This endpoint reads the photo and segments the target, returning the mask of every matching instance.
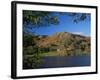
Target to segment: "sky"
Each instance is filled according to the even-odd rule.
[[[90,26],[91,26],[90,23],[91,25],[90,20],[91,19],[87,18],[83,21],[79,21],[78,23],[73,22],[73,17],[66,15],[60,15],[58,16],[59,20],[60,23],[57,25],[51,25],[47,27],[33,28],[33,32],[35,32],[35,34],[42,35],[52,35],[58,32],[69,32],[74,34],[78,34],[86,36],[90,36],[90,32],[91,34],[90,29],[91,31]],[[33,26],[31,25],[30,25],[28,26]]]

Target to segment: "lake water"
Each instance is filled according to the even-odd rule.
[[[43,57],[43,63],[38,67],[41,68],[50,68],[63,67],[73,67],[86,66],[90,66],[91,65],[90,61],[91,63],[91,59],[90,58],[92,57],[88,56],[66,56],[68,57],[64,56],[50,56],[52,57],[48,56],[50,57]]]

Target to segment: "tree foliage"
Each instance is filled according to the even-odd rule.
[[[77,22],[83,21],[90,16],[88,15],[90,14],[82,13],[72,13],[56,12],[51,12],[45,11],[47,12],[41,11],[33,11],[23,10],[23,26],[24,24],[23,29],[23,67],[24,69],[31,68],[38,68],[40,63],[42,63],[41,56],[42,53],[46,53],[50,52],[52,53],[54,51],[58,53],[59,53],[58,50],[59,49],[61,53],[65,53],[66,51],[66,54],[58,54],[61,55],[80,55],[81,52],[83,52],[82,56],[85,53],[90,52],[90,44],[89,46],[90,41],[89,40],[87,45],[87,42],[83,42],[83,44],[81,40],[79,37],[77,38],[74,37],[69,35],[69,38],[68,35],[64,37],[62,37],[61,41],[56,42],[58,43],[53,44],[51,43],[49,47],[47,44],[47,47],[39,47],[41,43],[40,43],[38,47],[37,41],[40,41],[44,39],[42,38],[47,38],[47,36],[36,36],[36,35],[32,33],[31,35],[30,33],[31,31],[30,30],[34,28],[45,27],[47,27],[51,25],[58,25],[60,23],[59,16],[60,15],[66,15],[72,17],[73,20],[71,20],[75,23],[79,23]],[[50,39],[52,40],[48,40],[44,41],[47,42],[55,39]],[[60,38],[57,39],[60,40]],[[31,25],[33,26],[28,26]],[[63,34],[65,34],[64,32]],[[75,54],[76,53],[78,54]]]
[[[34,28],[43,27],[47,27],[51,25],[58,25],[60,23],[59,16],[60,15],[65,15],[69,16],[74,20],[71,20],[75,23],[79,23],[77,22],[84,21],[87,17],[88,19],[90,14],[88,13],[74,13],[68,12],[70,13],[62,12],[56,12],[42,11],[38,11],[24,10],[23,13],[23,19],[24,31],[27,31],[25,30]],[[33,26],[28,26],[29,24]]]
[[[90,19],[89,15],[90,17],[90,14],[88,13],[69,13],[68,15],[72,17],[73,17],[73,22],[77,23],[81,21],[83,21],[88,18]]]
[[[58,18],[55,14],[55,13],[50,12],[36,11],[23,11],[23,24],[27,24],[25,25],[30,24],[32,24],[34,28],[35,27],[45,26],[49,26],[50,24],[54,24],[55,25],[59,23]]]

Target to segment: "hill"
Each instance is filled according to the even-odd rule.
[[[34,36],[33,38],[33,42],[35,43],[34,47],[37,47],[39,49],[40,53],[45,53],[47,55],[52,55],[50,56],[55,55],[66,56],[64,55],[68,56],[77,55],[89,55],[90,53],[90,37],[88,37],[81,35],[74,34],[66,32],[60,32],[58,33],[53,34],[55,35],[49,36],[44,35],[42,36],[43,35],[39,36]]]
[[[90,56],[90,44],[91,46],[90,41],[91,43],[90,38],[91,37],[88,37],[81,35],[74,34],[66,32],[61,32],[59,33],[55,33],[55,34],[51,36],[43,35],[25,34],[23,36],[23,69],[25,69],[30,68],[30,69],[38,67],[38,65],[42,63],[42,57],[47,56]]]

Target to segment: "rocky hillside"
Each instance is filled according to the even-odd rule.
[[[35,42],[35,45],[33,46],[37,46],[40,50],[41,51],[47,50],[49,52],[55,52],[56,54],[63,55],[86,55],[90,54],[90,37],[88,37],[80,35],[70,33],[66,32],[61,32],[59,33],[55,33],[54,35],[50,36],[45,36],[47,35],[43,36],[36,36],[38,37],[37,40],[35,36],[33,39],[33,42]]]
[[[66,56],[64,55],[68,56],[79,55],[90,55],[91,52],[89,51],[91,51],[90,46],[91,46],[90,41],[91,43],[90,38],[91,37],[88,37],[80,35],[70,33],[66,32],[62,32],[58,33],[55,33],[55,34],[51,36],[43,35],[28,35],[24,34],[23,40],[24,40],[23,42],[24,46],[23,44],[24,49],[23,47],[24,54],[33,54],[38,53],[52,56],[53,55],[57,55]]]

